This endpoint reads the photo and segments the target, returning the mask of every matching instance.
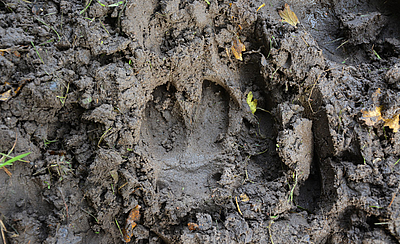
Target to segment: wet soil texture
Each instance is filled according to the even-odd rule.
[[[0,169],[0,243],[45,243],[50,244],[125,243],[398,243],[400,239],[400,140],[399,124],[400,104],[400,5],[395,1],[363,0],[321,0],[297,1],[156,0],[44,1],[0,0],[0,144],[1,162],[30,151],[30,156]],[[300,22],[295,26],[283,21],[279,14],[286,2]],[[256,112],[252,113],[247,100],[250,91],[257,102]]]

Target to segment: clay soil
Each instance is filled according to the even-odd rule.
[[[159,0],[44,1],[2,0],[0,6],[0,151],[13,157],[31,151],[29,156],[0,170],[0,243],[74,243],[270,243],[399,243],[400,236],[400,135],[398,131],[400,108],[400,6],[397,1],[363,0],[286,0],[301,22],[295,27],[283,21],[277,12],[285,7],[285,1],[236,0]],[[250,91],[258,101],[258,108],[253,115],[246,100]],[[241,42],[245,47],[241,60],[234,57],[232,46]]]

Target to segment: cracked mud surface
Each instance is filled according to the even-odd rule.
[[[10,175],[0,168],[0,219],[4,226],[1,230],[0,243],[160,243],[398,243],[400,239],[400,132],[396,132],[400,110],[400,50],[399,5],[396,1],[358,0],[286,1],[301,21],[297,28],[283,22],[278,14],[286,2],[272,0],[257,11],[263,1],[182,1],[178,0],[124,1],[17,1],[0,1],[0,152],[7,154],[15,144],[11,157],[31,151],[25,162],[15,162],[8,168]],[[244,45],[243,61],[235,59],[230,47],[238,37]],[[253,115],[245,99],[251,90],[260,108]],[[378,108],[382,116],[368,125],[363,115]]]

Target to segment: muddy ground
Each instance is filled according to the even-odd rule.
[[[300,21],[296,28],[282,21],[277,11],[283,9],[285,1],[256,1],[178,0],[120,1],[112,0],[90,1],[22,1],[2,0],[0,7],[0,152],[7,153],[16,145],[10,156],[31,152],[26,162],[17,162],[7,167],[11,174],[0,169],[0,219],[2,223],[0,243],[121,243],[128,241],[132,243],[396,243],[400,241],[400,132],[396,132],[400,110],[400,21],[398,1],[360,0],[286,0]],[[236,59],[231,48],[239,40],[245,45],[243,60]],[[258,101],[258,108],[254,115],[245,100],[250,91]]]

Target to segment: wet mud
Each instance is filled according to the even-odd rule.
[[[284,8],[284,1],[239,1],[168,0],[134,1],[10,1],[0,1],[0,140],[1,162],[29,151],[29,156],[0,170],[0,243],[215,243],[398,243],[400,239],[400,135],[399,128],[400,100],[400,44],[399,5],[396,1],[358,0],[286,1],[300,22],[296,27],[281,21],[278,11]],[[257,110],[253,114],[246,99],[250,91],[257,100]],[[238,40],[246,46],[240,61],[234,54]]]

